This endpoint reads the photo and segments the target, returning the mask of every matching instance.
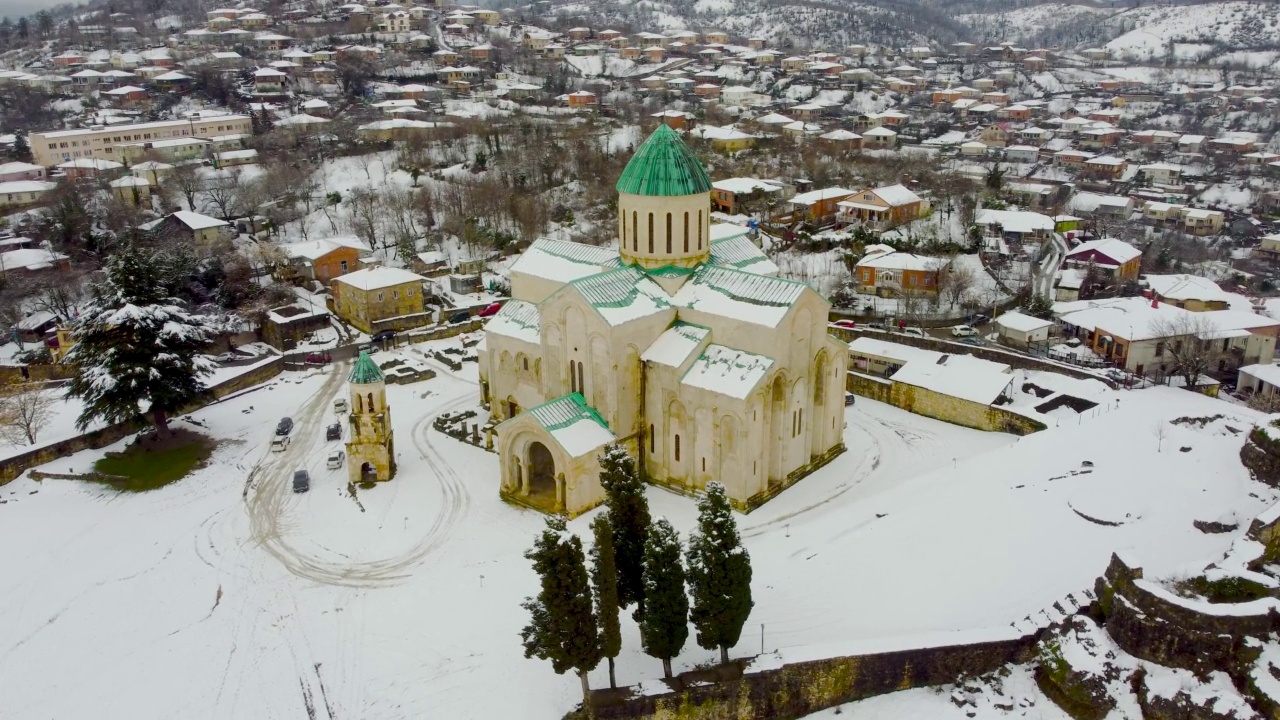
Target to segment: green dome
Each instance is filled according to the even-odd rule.
[[[354,384],[370,384],[383,381],[384,377],[380,369],[369,357],[366,351],[362,351],[357,360],[349,377],[349,383]]]
[[[647,196],[682,196],[710,192],[711,182],[701,164],[675,131],[665,124],[661,124],[639,148],[624,170],[616,186],[619,193]]]

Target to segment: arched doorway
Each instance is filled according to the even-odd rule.
[[[555,463],[550,451],[540,441],[535,441],[529,444],[528,453],[528,460],[526,464],[529,482],[529,495],[534,497],[545,498],[554,503],[556,496]]]
[[[377,471],[371,462],[365,462],[361,465],[360,476],[362,481],[377,481]]]

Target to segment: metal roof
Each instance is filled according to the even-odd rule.
[[[678,133],[665,124],[660,124],[653,134],[641,145],[624,170],[615,188],[619,193],[648,196],[681,196],[709,192],[711,188],[711,183],[702,165],[680,138]]]
[[[362,351],[357,360],[349,377],[349,383],[354,384],[370,384],[384,381],[384,377],[378,366],[369,357],[367,352]]]

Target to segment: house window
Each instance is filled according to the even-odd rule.
[[[524,371],[528,371],[529,367],[527,358],[523,358],[522,361],[522,366]]]
[[[1163,356],[1164,352],[1165,346],[1164,342],[1157,342],[1155,348],[1154,355],[1158,357]]]
[[[680,462],[680,437],[677,433],[674,437],[674,458],[676,462]]]
[[[413,292],[412,288],[410,288],[406,290],[406,297],[408,298],[412,298],[413,296]]]
[[[384,293],[380,291],[377,295],[377,301],[381,302],[382,301],[384,300]]]

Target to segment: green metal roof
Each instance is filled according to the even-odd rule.
[[[671,265],[665,265],[658,268],[643,271],[651,277],[681,277],[690,275],[695,271],[691,268],[687,268]]]
[[[377,364],[373,362],[366,352],[362,350],[349,377],[349,383],[356,384],[369,384],[383,381],[384,377]]]
[[[571,426],[580,421],[587,420],[595,423],[607,430],[609,425],[598,412],[587,404],[584,397],[580,394],[575,392],[552,400],[530,409],[528,412],[545,428],[550,431],[558,430]]]
[[[683,142],[678,133],[665,124],[661,124],[639,148],[624,170],[616,186],[617,191],[621,193],[646,196],[681,196],[709,192],[711,188],[711,182],[700,162]]]

